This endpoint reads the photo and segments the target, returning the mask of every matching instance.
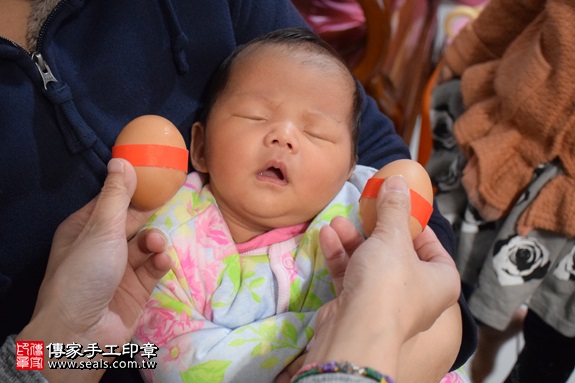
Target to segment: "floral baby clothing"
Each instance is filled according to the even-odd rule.
[[[332,201],[310,222],[270,231],[242,244],[234,243],[208,184],[203,185],[198,173],[190,173],[185,184],[173,199],[153,216],[146,226],[161,229],[168,239],[168,249],[174,266],[155,288],[137,329],[136,340],[142,344],[151,342],[158,346],[157,370],[143,370],[147,381],[169,382],[270,382],[304,350],[314,334],[315,315],[321,306],[335,297],[332,283],[319,248],[318,230],[337,216],[346,216],[359,230],[358,201],[365,182],[375,173],[375,169],[358,166],[350,179]]]

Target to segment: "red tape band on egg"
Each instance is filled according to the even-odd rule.
[[[420,223],[422,228],[425,228],[431,216],[433,209],[432,205],[423,197],[418,193],[410,189],[411,211],[411,215]],[[376,198],[379,190],[384,181],[382,178],[370,178],[367,182],[360,198]]]
[[[147,144],[125,144],[112,147],[112,157],[117,158],[122,158],[127,160],[134,166],[142,166],[166,168],[180,170],[187,173],[188,167],[188,150],[181,148],[167,145]]]

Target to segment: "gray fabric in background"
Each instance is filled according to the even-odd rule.
[[[525,303],[549,325],[567,337],[575,337],[575,239],[542,230],[533,230],[523,236],[517,232],[517,222],[523,212],[545,184],[563,172],[559,163],[541,164],[534,174],[531,182],[507,215],[495,222],[484,221],[473,207],[469,205],[460,180],[466,161],[458,147],[453,132],[453,123],[464,109],[460,91],[460,80],[451,80],[436,87],[432,97],[430,117],[433,133],[433,152],[426,166],[436,190],[435,196],[440,212],[450,221],[456,234],[457,242],[456,262],[463,281],[476,288],[469,300],[469,306],[474,316],[485,324],[502,331],[507,327],[515,310]]]

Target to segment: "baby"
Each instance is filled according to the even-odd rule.
[[[315,314],[321,306],[334,298],[334,289],[318,245],[318,230],[338,215],[346,216],[360,229],[357,208],[362,187],[375,170],[356,165],[356,143],[360,120],[361,93],[350,71],[332,48],[309,31],[292,29],[273,32],[240,47],[222,63],[212,82],[205,111],[192,128],[191,159],[195,171],[189,174],[184,185],[170,202],[159,210],[146,226],[161,229],[168,239],[168,249],[173,261],[173,268],[155,289],[137,330],[136,339],[142,343],[151,342],[159,346],[157,370],[143,370],[147,380],[167,382],[270,382],[305,350],[314,333]]]

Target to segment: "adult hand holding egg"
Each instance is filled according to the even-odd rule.
[[[46,343],[78,343],[85,347],[89,344],[124,344],[130,340],[152,290],[171,266],[169,255],[165,252],[166,240],[158,230],[148,230],[136,240],[128,241],[151,215],[152,211],[136,211],[129,204],[137,180],[133,167],[126,160],[112,159],[108,165],[108,174],[100,194],[89,203],[62,222],[55,233],[44,279],[40,288],[34,313],[28,325],[21,331],[15,340],[41,340]],[[79,382],[98,382],[106,369],[46,369],[40,371],[50,382],[70,381]],[[33,381],[27,375],[13,381]],[[6,381],[5,376],[0,370],[0,380]],[[66,355],[60,361],[68,361]]]
[[[393,175],[400,175],[405,178],[410,189],[411,210],[411,214],[409,222],[409,227],[412,239],[415,239],[423,230],[427,224],[433,210],[433,190],[429,176],[424,168],[418,162],[406,159],[402,159],[389,163],[377,172],[367,183],[360,199],[360,216],[364,232],[366,236],[370,236],[375,227],[377,220],[375,201],[379,189],[385,179]]]
[[[337,293],[337,298],[323,306],[318,313],[314,343],[305,357],[304,364],[323,364],[330,361],[349,361],[360,366],[367,366],[396,378],[398,382],[405,381],[429,382],[441,380],[441,371],[428,370],[412,378],[413,365],[400,364],[398,347],[404,350],[433,345],[437,351],[451,349],[450,358],[456,359],[452,349],[460,340],[445,339],[445,332],[460,331],[451,323],[461,315],[457,300],[460,289],[459,276],[454,262],[429,226],[412,242],[409,237],[407,219],[409,203],[407,177],[389,176],[373,202],[374,216],[378,216],[378,225],[369,238],[365,239],[356,231],[350,221],[342,217],[335,217],[330,224],[322,227],[320,234],[320,245]],[[446,372],[453,360],[442,359]],[[432,337],[428,340],[421,338],[420,331],[425,331]]]

